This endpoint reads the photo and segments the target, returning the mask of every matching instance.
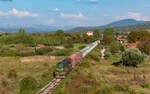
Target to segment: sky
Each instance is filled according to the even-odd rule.
[[[130,18],[138,20],[150,21],[150,0],[0,0],[0,25],[39,25],[60,26],[97,26],[107,24],[111,22],[123,19],[126,19]]]

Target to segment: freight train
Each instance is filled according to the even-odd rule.
[[[68,75],[66,74],[70,74],[68,73],[72,71],[72,69],[73,69],[79,64],[81,60],[91,52],[100,42],[99,40],[98,40],[94,42],[89,45],[78,52],[77,52],[74,54],[70,56],[69,56],[62,61],[56,64],[56,71],[54,73],[54,77],[58,79],[63,79]]]

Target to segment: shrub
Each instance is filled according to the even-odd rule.
[[[29,77],[25,77],[21,80],[20,85],[20,93],[23,94],[27,94],[23,92],[34,91],[37,87],[37,82],[33,77],[27,76]]]
[[[10,69],[12,70],[9,70],[8,74],[8,78],[16,78],[17,77],[17,73],[15,69]]]
[[[73,51],[71,50],[73,49],[58,49],[53,52],[49,54],[51,55],[54,56],[66,56],[71,55]]]
[[[111,52],[110,51],[106,51],[104,52],[105,56],[105,59],[107,59],[112,56]]]
[[[48,47],[44,47],[36,50],[36,54],[41,55],[43,55],[53,51],[52,48]]]
[[[149,88],[150,90],[150,83],[146,83],[141,86],[144,88]]]
[[[88,54],[88,58],[93,59],[93,60],[98,62],[99,60],[100,62],[101,54],[99,50],[95,48],[93,51]]]
[[[142,62],[146,57],[146,55],[142,53],[141,52],[139,49],[135,48],[130,48],[126,50],[125,50],[122,55],[122,61],[123,65],[128,66],[136,66],[138,64],[142,63]]]
[[[63,47],[68,48],[73,48],[73,44],[71,43],[67,43],[63,45],[65,46]]]
[[[90,63],[85,61],[83,62],[78,66],[85,68],[89,68],[90,67]]]
[[[109,45],[109,49],[112,54],[118,53],[120,50],[120,46],[118,42],[115,41],[113,42]]]
[[[83,46],[79,46],[79,50],[80,50],[86,47],[85,45],[81,45]]]
[[[2,79],[1,84],[4,88],[5,87],[9,84],[8,83],[6,80]]]

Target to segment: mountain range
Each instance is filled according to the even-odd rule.
[[[2,26],[1,24],[0,28],[0,32],[7,32],[12,33],[17,32],[20,27],[25,29],[28,32],[54,32],[59,29],[61,29],[67,32],[86,32],[90,30],[95,30],[93,29],[98,28],[102,30],[103,32],[105,28],[113,28],[116,30],[114,31],[121,32],[128,32],[134,30],[149,29],[150,29],[150,21],[139,21],[132,19],[125,19],[123,20],[116,21],[102,26],[88,26],[83,27],[67,26],[55,26],[39,25],[19,25],[21,26],[15,25],[8,25]]]
[[[123,19],[125,20],[121,20],[110,23],[102,26],[95,26],[91,27],[93,26],[83,27],[77,27],[70,30],[67,32],[86,32],[90,30],[92,31],[93,30],[97,28],[101,30],[102,31],[104,31],[104,29],[109,28],[114,28],[116,32],[129,32],[135,30],[137,30],[150,29],[150,21],[138,21],[134,19]]]

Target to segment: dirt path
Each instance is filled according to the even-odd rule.
[[[102,56],[101,57],[103,60],[105,55],[106,54],[104,54],[106,50],[104,47],[101,51]]]

